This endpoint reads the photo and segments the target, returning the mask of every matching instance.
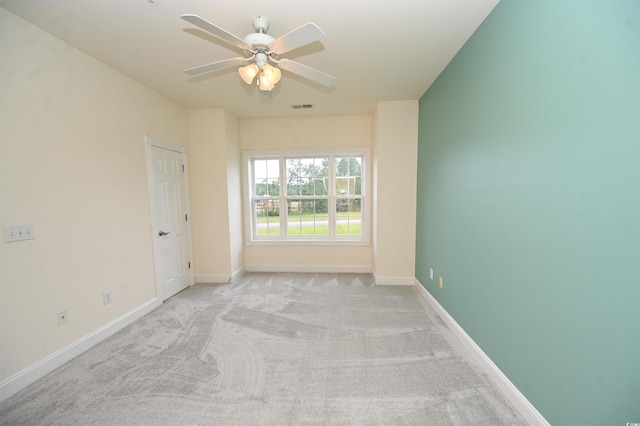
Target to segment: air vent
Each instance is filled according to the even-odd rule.
[[[292,105],[292,108],[295,109],[312,109],[314,108],[313,104],[298,104],[296,105]]]

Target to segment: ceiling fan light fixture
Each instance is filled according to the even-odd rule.
[[[187,69],[185,73],[192,76],[237,66],[241,77],[247,84],[251,84],[258,77],[256,83],[262,91],[271,91],[280,80],[282,69],[327,87],[335,85],[335,78],[315,69],[286,58],[278,59],[283,54],[318,41],[324,37],[324,33],[315,23],[309,22],[295,29],[276,39],[266,33],[269,27],[269,20],[263,16],[256,17],[253,22],[256,32],[247,36],[243,39],[232,34],[220,27],[194,14],[184,14],[181,18],[219,39],[246,52],[246,57],[237,57],[219,61]],[[273,61],[278,67],[273,66],[268,63]]]
[[[278,68],[274,67],[269,64],[265,64],[263,67],[263,73],[271,84],[275,86],[280,80],[281,76],[281,72]]]
[[[238,70],[241,77],[245,83],[250,84],[254,81],[253,80],[259,72],[259,67],[254,63],[244,67],[240,67]]]
[[[263,91],[271,91],[275,86],[269,79],[267,75],[263,72],[261,72],[259,78],[259,89]]]

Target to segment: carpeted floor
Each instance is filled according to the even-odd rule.
[[[440,425],[521,425],[526,424],[470,358],[436,315],[410,286],[373,286],[370,274],[295,274],[246,273],[236,283],[220,285],[195,284],[167,301],[164,305],[0,404],[0,425]]]

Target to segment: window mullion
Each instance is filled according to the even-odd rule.
[[[280,237],[285,239],[287,235],[288,212],[287,195],[287,189],[286,162],[286,158],[282,157],[279,157],[280,177],[280,188],[281,188],[279,196],[280,210]]]
[[[328,212],[329,230],[329,234],[330,238],[336,238],[336,231],[335,227],[336,221],[336,209],[335,178],[335,158],[332,154],[329,158],[329,189]]]

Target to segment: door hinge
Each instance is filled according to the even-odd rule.
[[[191,263],[189,260],[188,264],[188,268],[191,269]]]
[[[182,164],[182,169],[183,173],[185,170],[185,166],[186,165]]]
[[[185,221],[188,221],[188,216],[189,215],[185,214]]]

